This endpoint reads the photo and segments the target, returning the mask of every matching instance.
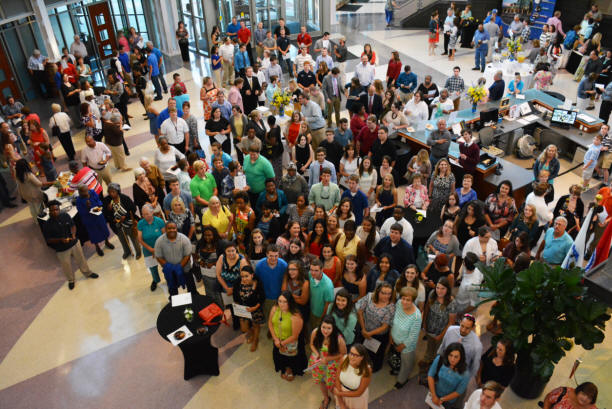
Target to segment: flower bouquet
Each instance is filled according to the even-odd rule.
[[[516,54],[522,50],[521,37],[519,37],[515,39],[511,39],[508,43],[508,48],[510,55],[510,57],[512,61],[516,59]]]
[[[284,111],[285,107],[291,103],[291,99],[292,95],[290,92],[277,90],[273,95],[271,105],[276,108],[280,116],[284,116]]]
[[[486,95],[486,91],[484,87],[482,86],[470,86],[467,92],[467,95],[472,105],[472,113],[476,113],[477,104],[484,99]]]

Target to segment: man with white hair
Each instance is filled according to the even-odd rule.
[[[70,53],[76,57],[78,59],[79,57],[83,57],[85,63],[87,63],[89,59],[87,50],[85,44],[81,42],[80,37],[77,33],[75,36],[74,34],[74,42],[71,44],[70,49]]]
[[[85,141],[86,145],[81,152],[81,161],[84,167],[88,167],[96,172],[98,178],[104,181],[108,186],[112,181],[109,167],[107,165],[112,155],[111,151],[105,144],[95,141],[92,135],[85,135]]]
[[[568,223],[566,218],[562,216],[558,216],[554,221],[554,225],[547,230],[544,238],[536,254],[536,259],[541,260],[552,265],[560,265],[563,261],[573,243],[573,240],[570,235],[565,231]]]
[[[497,71],[494,75],[494,80],[493,84],[489,88],[489,101],[496,101],[501,100],[504,94],[505,86],[505,82],[503,79],[503,71]]]
[[[40,91],[40,95],[45,98],[50,98],[48,84],[47,78],[45,72],[45,67],[48,61],[47,57],[42,55],[39,49],[34,49],[32,55],[29,57],[27,67],[29,73],[33,78]]]
[[[523,29],[523,24],[520,20],[520,15],[516,13],[513,20],[510,24],[509,30],[513,38],[516,39],[520,36]]]
[[[163,175],[159,168],[155,165],[151,163],[147,157],[141,157],[139,162],[139,166],[145,170],[147,178],[151,181],[152,185],[157,189],[161,187],[162,189],[165,188],[165,180]]]
[[[128,171],[132,169],[126,166],[126,158],[123,146],[123,141],[124,137],[122,127],[122,121],[120,113],[113,113],[110,118],[110,122],[104,121],[103,126],[103,131],[105,142],[111,151],[115,167],[121,171]]]

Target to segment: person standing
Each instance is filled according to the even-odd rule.
[[[492,61],[492,55],[495,48],[495,44],[501,32],[500,27],[496,22],[492,19],[483,25],[484,31],[489,34],[490,43],[487,50],[486,55],[486,62],[488,63]]]
[[[275,179],[275,174],[272,165],[266,158],[260,155],[261,145],[261,141],[254,141],[249,147],[248,156],[245,156],[243,166],[243,171],[247,180],[247,184],[250,188],[248,192],[249,196],[249,201],[253,204],[257,203],[260,193],[265,190],[265,181],[270,178]]]
[[[393,10],[398,7],[397,3],[395,1],[391,0],[386,0],[385,3],[385,13],[386,27],[390,27],[391,26],[391,22],[393,19]]]
[[[222,61],[222,66],[223,74],[221,83],[221,87],[229,87],[233,83],[235,79],[234,66],[234,61],[235,47],[231,44],[231,40],[229,36],[225,38],[223,45],[219,48],[218,52],[221,57]]]
[[[345,71],[346,73],[346,63],[348,52],[346,45],[346,40],[344,36],[338,39],[339,44],[334,44],[333,51],[336,58],[336,65],[340,72],[341,84],[346,84]]]
[[[51,105],[53,114],[49,121],[49,128],[53,130],[55,126],[59,132],[58,138],[70,162],[75,159],[75,149],[72,141],[70,129],[72,121],[66,113],[61,111],[61,106],[55,103]]]
[[[599,118],[607,124],[611,114],[612,110],[612,81],[607,84],[603,92],[602,100],[599,113]]]
[[[258,98],[262,91],[261,89],[261,85],[256,75],[254,75],[252,67],[247,67],[244,74],[243,79],[244,81],[240,90],[242,97],[242,102],[244,106],[244,114],[249,115],[258,105]]]
[[[449,45],[454,18],[455,18],[454,10],[451,8],[447,8],[447,15],[445,18],[443,25],[444,42],[443,43],[444,51],[442,55],[448,55],[449,51],[448,47]]]
[[[138,241],[142,247],[145,265],[150,272],[153,279],[150,286],[150,291],[155,291],[160,280],[157,261],[155,257],[155,251],[154,249],[156,240],[165,233],[165,222],[160,218],[154,216],[154,208],[149,204],[145,204],[141,211],[142,219],[138,221],[137,227],[138,231]]]
[[[90,190],[84,185],[80,185],[78,190],[79,195],[76,200],[76,205],[80,218],[88,233],[90,241],[95,247],[97,253],[101,258],[105,254],[98,244],[104,241],[107,248],[112,250],[115,247],[108,241],[109,233],[106,220],[102,213],[103,205],[101,200],[94,190]]]
[[[40,93],[41,97],[50,99],[51,95],[48,82],[46,76],[45,67],[48,61],[48,57],[42,56],[40,50],[34,48],[32,55],[29,57],[27,67],[29,74],[33,77],[34,81],[37,86]]]
[[[363,409],[367,409],[369,400],[369,386],[372,376],[372,370],[367,349],[361,344],[355,344],[351,346],[349,353],[345,357],[340,366],[333,391],[337,408]]]
[[[453,75],[446,80],[444,88],[449,92],[450,98],[453,102],[455,112],[459,109],[460,102],[460,98],[465,89],[465,84],[463,79],[460,75],[460,67],[456,65],[453,69]]]
[[[325,274],[323,274],[323,263],[318,259],[314,259],[310,265],[309,281],[310,301],[310,315],[308,324],[310,328],[319,327],[321,324],[321,320],[328,308],[329,304],[334,301],[334,285],[331,279]]]
[[[331,74],[326,76],[323,80],[323,93],[326,99],[328,116],[327,123],[328,128],[331,128],[332,124],[332,111],[335,115],[335,121],[337,128],[340,123],[341,97],[341,87],[339,73],[340,75],[340,70],[336,67],[331,69]]]
[[[75,259],[83,275],[87,278],[96,279],[99,275],[91,271],[84,256],[80,242],[76,237],[76,227],[71,217],[66,213],[60,213],[60,202],[53,200],[48,203],[49,213],[49,218],[43,225],[43,234],[48,246],[55,250],[63,272],[68,280],[68,286],[71,291],[75,286],[75,275],[72,267],[71,258]]]
[[[479,24],[472,41],[471,44],[475,49],[475,67],[471,70],[479,70],[483,73],[485,70],[486,60],[486,56],[488,52],[490,37],[489,33],[484,30],[483,24]]]
[[[429,45],[428,50],[430,56],[435,55],[435,49],[439,40],[439,20],[438,22],[439,15],[436,9],[432,14],[429,23],[429,31],[428,35],[429,37],[428,41]]]
[[[266,249],[266,257],[257,262],[255,269],[255,274],[263,287],[265,295],[264,307],[264,314],[267,319],[270,315],[270,311],[281,293],[282,282],[287,268],[287,264],[283,259],[279,257],[280,253],[278,247],[274,244],[269,244]]]
[[[259,21],[261,22],[258,22],[257,27],[254,32],[255,38],[256,51],[256,55],[258,59],[262,59],[263,58],[263,54],[264,48],[263,43],[266,37],[266,31],[263,27],[263,22]]]
[[[111,114],[110,121],[103,121],[103,132],[106,145],[110,148],[115,167],[122,172],[131,170],[131,168],[127,167],[123,144],[124,140],[124,132],[121,128],[121,116],[118,112]]]
[[[480,366],[480,361],[482,353],[482,344],[478,336],[474,331],[475,323],[475,318],[469,314],[465,314],[459,325],[452,325],[447,330],[438,349],[438,355],[442,355],[449,345],[455,343],[459,343],[464,346],[466,368],[472,378],[476,376]]]
[[[290,56],[290,40],[288,36],[286,28],[280,28],[280,35],[276,38],[276,43],[279,59],[279,64],[282,68],[282,65],[286,65],[287,70],[291,78],[293,78],[293,69],[292,62]]]
[[[407,382],[411,373],[415,363],[417,342],[422,322],[421,314],[415,303],[418,293],[414,287],[403,287],[399,293],[399,299],[396,304],[395,313],[392,324],[391,333],[391,337],[392,349],[399,353],[401,361],[399,370],[397,376],[396,388],[402,388]]]
[[[440,159],[447,158],[451,142],[451,135],[446,126],[446,120],[440,118],[437,122],[438,129],[431,132],[427,140],[427,144],[431,147],[430,160],[432,167],[434,167]]]
[[[188,291],[197,295],[197,291],[191,269],[192,262],[191,260],[192,246],[188,237],[178,231],[176,223],[170,221],[165,224],[165,233],[160,236],[155,242],[154,253],[158,263],[162,266],[162,270],[166,279],[170,296],[178,294],[178,288],[186,286]]]
[[[375,71],[375,66],[369,63],[367,55],[363,54],[361,57],[361,61],[355,68],[354,72],[354,76],[358,78],[360,85],[366,90],[374,81]]]
[[[237,33],[237,37],[240,45],[245,45],[248,55],[250,63],[254,63],[254,57],[252,52],[251,39],[252,36],[251,31],[246,25],[246,23],[243,19],[240,23],[240,28]]]
[[[326,123],[322,113],[321,108],[318,104],[311,100],[309,95],[303,93],[298,97],[301,105],[301,112],[305,120],[310,127],[312,136],[312,145],[313,149],[317,149],[319,144],[325,137],[325,127]]]
[[[160,71],[157,58],[151,49],[147,48],[146,52],[147,54],[147,61],[149,76],[150,81],[153,83],[156,95],[154,100],[162,100],[162,89],[160,79]]]

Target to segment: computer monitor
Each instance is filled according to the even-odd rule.
[[[552,123],[568,125],[573,125],[576,119],[577,112],[567,110],[555,108],[552,114],[551,121]]]
[[[498,119],[499,112],[499,108],[492,108],[490,109],[481,111],[480,114],[480,120],[482,125],[483,125],[489,122],[493,122],[496,123]]]

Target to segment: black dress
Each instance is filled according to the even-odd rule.
[[[509,365],[496,366],[493,362],[494,354],[491,353],[494,351],[495,346],[491,346],[482,356],[481,361],[482,366],[481,379],[482,384],[483,384],[490,380],[495,381],[507,388],[513,377],[515,372],[515,364]]]
[[[212,118],[206,122],[205,129],[211,132],[220,132],[227,129],[229,126],[229,122],[222,115],[219,121],[214,121]],[[226,138],[222,144],[222,150],[229,155],[231,155],[231,147],[230,134],[225,134]],[[211,145],[215,141],[213,137],[209,137]]]
[[[310,155],[310,146],[311,145],[307,144],[303,147],[298,146],[300,145],[295,145],[296,167],[297,165],[298,172],[302,175],[305,173],[301,171],[301,168],[308,162]]]

